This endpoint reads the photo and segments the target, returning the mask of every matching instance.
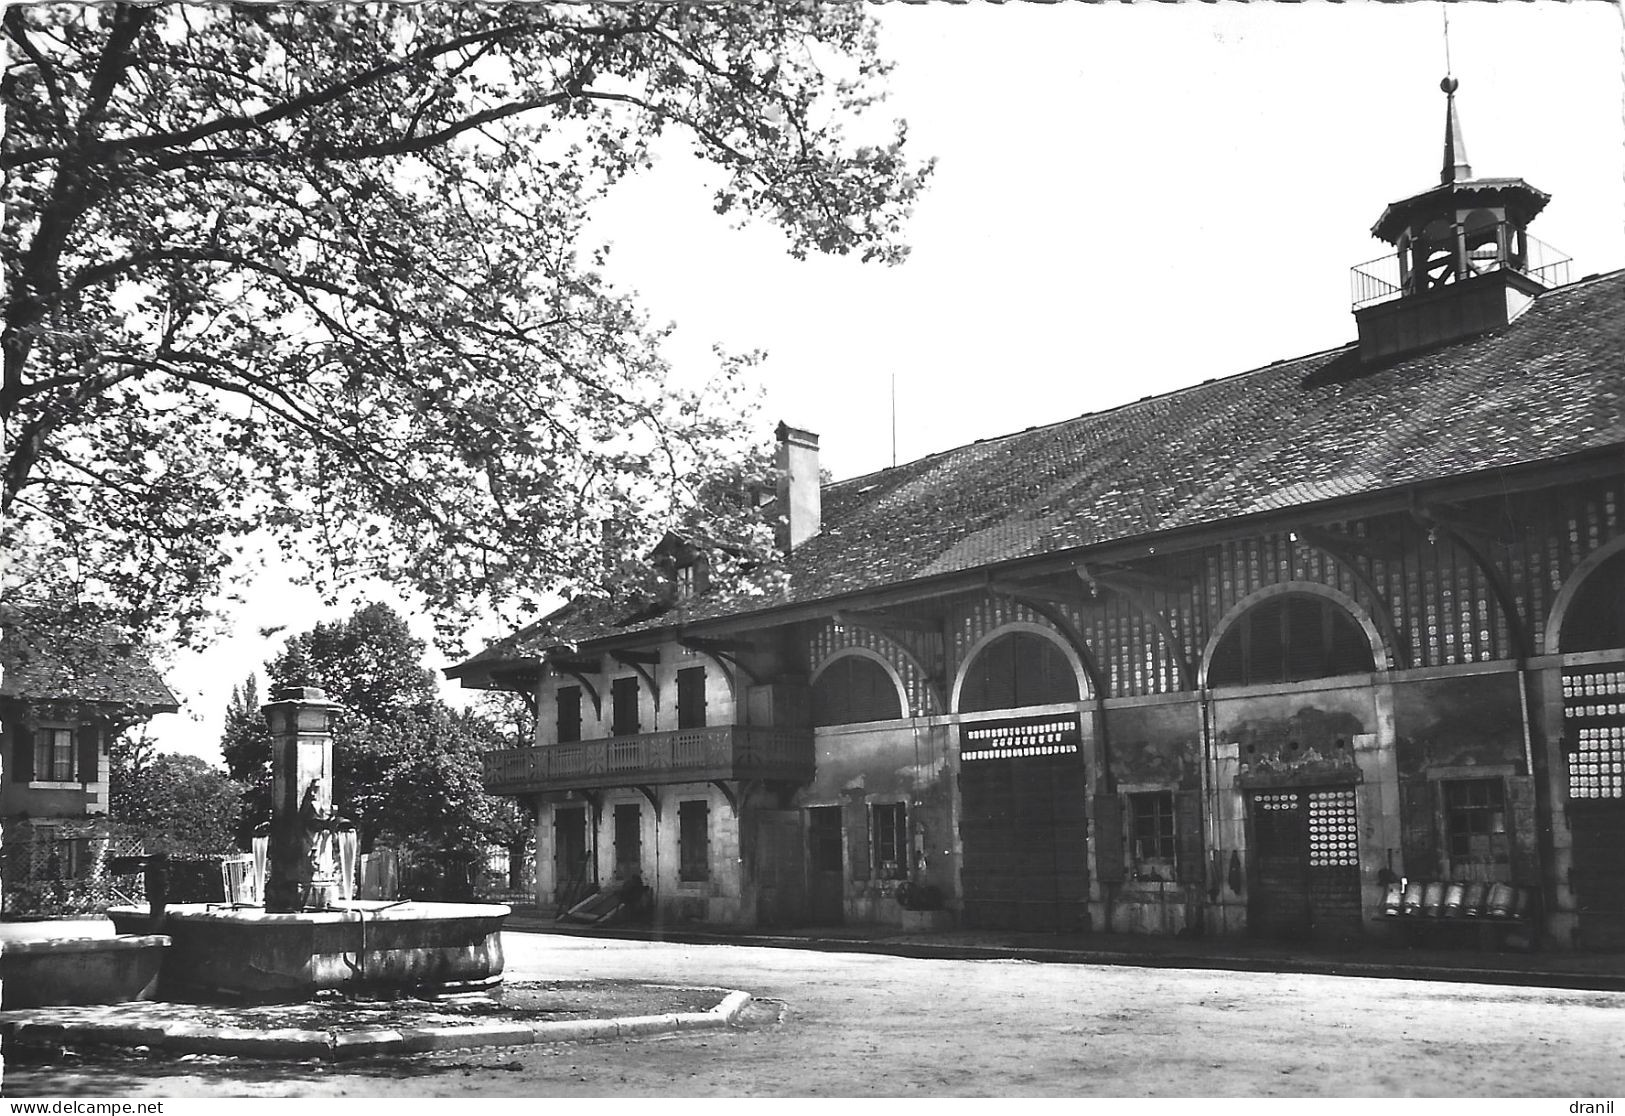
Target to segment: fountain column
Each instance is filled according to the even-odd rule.
[[[272,690],[272,701],[261,707],[271,734],[272,770],[272,813],[264,899],[266,913],[291,913],[305,910],[318,869],[315,860],[317,833],[331,824],[333,776],[332,725],[342,705],[328,700],[324,690],[314,687],[284,687]]]

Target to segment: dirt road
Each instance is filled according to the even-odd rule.
[[[1499,1096],[1606,1097],[1625,1092],[1625,994],[1355,978],[980,961],[944,961],[715,945],[687,946],[509,933],[505,941],[513,979],[615,978],[743,988],[763,999],[744,1028],[622,1042],[523,1048],[389,1060],[367,1065],[259,1064],[230,1059],[150,1060],[8,1069],[6,1092],[133,1096],[970,1096]]]

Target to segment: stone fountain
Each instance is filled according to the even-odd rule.
[[[163,962],[162,989],[178,994],[260,999],[298,999],[329,989],[355,992],[406,991],[430,994],[491,989],[500,984],[503,965],[500,930],[510,908],[498,904],[367,901],[353,898],[355,831],[334,811],[332,801],[332,724],[340,708],[314,686],[277,689],[264,709],[272,736],[273,803],[270,831],[255,859],[264,863],[263,906],[162,903],[114,908],[108,912],[119,934],[163,934],[172,940]]]

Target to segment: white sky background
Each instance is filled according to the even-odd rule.
[[[764,350],[762,436],[780,419],[820,434],[823,465],[843,479],[892,463],[891,377],[896,376],[898,462],[1352,341],[1348,269],[1386,252],[1368,231],[1386,204],[1437,184],[1442,152],[1444,51],[1440,4],[1299,4],[889,4],[879,8],[882,53],[896,63],[882,117],[908,119],[913,157],[938,156],[938,168],[907,229],[912,258],[895,269],[840,258],[790,259],[775,228],[733,229],[710,212],[708,168],[674,145],[649,173],[622,185],[598,210],[595,235],[614,244],[608,276],[638,294],[654,320],[679,325],[668,353],[679,375],[701,379],[713,368],[712,345]],[[1531,234],[1572,257],[1571,279],[1625,267],[1625,19],[1611,2],[1450,4],[1450,48],[1467,151],[1476,176],[1519,176],[1553,196]],[[166,671],[184,712],[151,722],[161,747],[215,759],[228,691],[278,651],[285,636],[350,612],[359,599],[325,610],[313,594],[267,576],[230,613],[235,632],[204,654],[179,657]],[[475,632],[471,646],[503,632]]]

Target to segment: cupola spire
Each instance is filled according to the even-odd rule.
[[[1440,87],[1447,97],[1447,112],[1446,116],[1441,184],[1446,185],[1457,182],[1464,182],[1472,179],[1472,170],[1469,163],[1454,94],[1459,87],[1459,81],[1449,74],[1440,82]]]

